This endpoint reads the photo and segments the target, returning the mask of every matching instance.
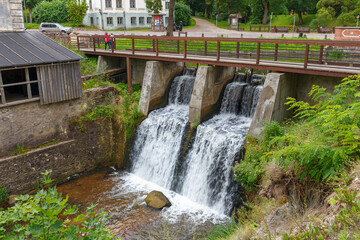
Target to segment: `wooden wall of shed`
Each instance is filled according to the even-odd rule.
[[[71,62],[69,63],[64,63],[45,65],[37,67],[37,73],[39,81],[40,99],[41,104],[47,104],[65,101],[68,100],[80,98],[82,93],[80,66],[80,62]]]

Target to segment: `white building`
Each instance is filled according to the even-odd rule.
[[[85,17],[83,21],[84,25],[93,26],[97,27],[104,30],[113,30],[141,28],[151,28],[151,13],[147,11],[145,0],[86,0],[89,8]],[[165,26],[167,26],[168,18],[168,12],[169,4],[168,0],[162,0],[163,8],[160,14],[164,14]]]

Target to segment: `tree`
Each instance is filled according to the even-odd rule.
[[[46,1],[45,1],[38,3],[33,10],[33,14],[34,20],[36,23],[47,22],[65,22],[69,17],[68,11],[67,9],[65,0],[54,0],[50,2]]]
[[[190,7],[183,2],[175,2],[175,23],[179,24],[180,22],[181,21],[182,21],[184,26],[189,26],[191,23],[191,11]]]
[[[260,3],[262,7],[264,14],[263,12],[263,17],[262,24],[266,25],[267,23],[267,19],[269,11],[270,5],[270,0],[260,0]]]
[[[27,0],[25,1],[25,5],[29,10],[29,22],[31,23],[33,22],[32,15],[32,9],[40,2],[42,1],[40,0]],[[26,9],[25,10],[26,12]]]
[[[146,7],[149,11],[150,12],[157,14],[159,14],[162,9],[162,1],[160,0],[146,0]]]
[[[299,19],[299,24],[302,25],[303,23],[302,13],[305,12],[313,12],[316,7],[317,0],[288,0],[288,4],[287,5],[289,10],[293,10],[298,13]]]
[[[174,10],[175,0],[170,0],[169,9],[169,19],[167,29],[167,34],[165,35],[169,36],[173,36],[174,17]]]
[[[86,1],[87,0],[81,0],[81,2],[77,0],[67,0],[66,4],[68,12],[70,16],[71,21],[73,26],[81,26],[84,18],[88,9],[88,7]]]

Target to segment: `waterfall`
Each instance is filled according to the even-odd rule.
[[[221,104],[220,113],[197,127],[196,132],[191,141],[187,151],[182,154],[187,133],[187,126],[189,110],[189,104],[195,77],[195,71],[184,71],[185,75],[177,77],[173,80],[169,94],[169,106],[151,112],[146,120],[141,123],[136,132],[134,146],[131,152],[131,158],[133,163],[131,171],[136,175],[167,189],[171,189],[194,201],[207,206],[223,214],[228,214],[232,211],[238,190],[238,185],[234,182],[232,168],[234,162],[242,151],[247,132],[251,123],[251,117],[254,112],[262,89],[259,79],[242,74],[234,75],[234,81],[226,86]]]
[[[195,78],[192,76],[186,75],[182,75],[184,76],[177,76],[172,82],[169,94],[169,103],[171,104],[175,104],[179,105],[184,104],[188,105],[190,101],[191,96]],[[183,94],[178,94],[181,93]]]
[[[252,120],[251,117],[256,108],[257,103],[263,86],[258,86],[242,82],[238,82],[239,76],[234,77],[235,82],[228,84],[225,89],[224,96],[222,100],[220,114],[203,123],[198,126],[194,143],[189,153],[186,157],[185,165],[186,169],[181,188],[181,194],[195,201],[211,207],[221,213],[230,214],[233,209],[236,198],[239,198],[236,193],[238,192],[238,185],[234,182],[232,168],[234,162],[242,151],[245,139]],[[242,74],[240,79],[244,79]]]
[[[239,105],[242,98],[243,91],[244,87],[248,84],[244,83],[234,82],[227,85],[225,91],[221,106],[221,113],[237,113],[238,111]]]
[[[182,139],[188,122],[188,113],[189,109],[187,104],[189,103],[194,81],[194,76],[177,76],[171,85],[169,96],[169,105],[164,108],[152,111],[147,118],[141,123],[136,132],[134,146],[131,152],[130,157],[132,161],[132,167],[131,172],[144,179],[150,181],[168,189],[170,188],[174,173],[175,168],[180,152]]]

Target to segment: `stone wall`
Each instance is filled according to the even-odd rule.
[[[0,0],[0,31],[24,31],[24,23],[22,10],[22,1],[20,0]]]
[[[82,121],[81,127],[75,120],[87,106],[101,104],[107,99],[113,99],[107,96],[113,95],[114,88],[86,90],[82,99],[47,105],[41,105],[37,103],[31,103],[0,109],[1,150],[0,163],[0,185],[5,186],[10,193],[21,193],[32,189],[40,177],[40,173],[50,169],[53,170],[52,178],[59,182],[63,181],[71,175],[103,167],[112,166],[122,167],[125,149],[123,132],[120,123],[114,119],[103,119],[99,121]],[[24,143],[24,149],[32,149],[25,154],[10,156],[10,152],[16,151],[16,145]],[[38,144],[46,144],[55,139],[50,146],[42,147]]]

